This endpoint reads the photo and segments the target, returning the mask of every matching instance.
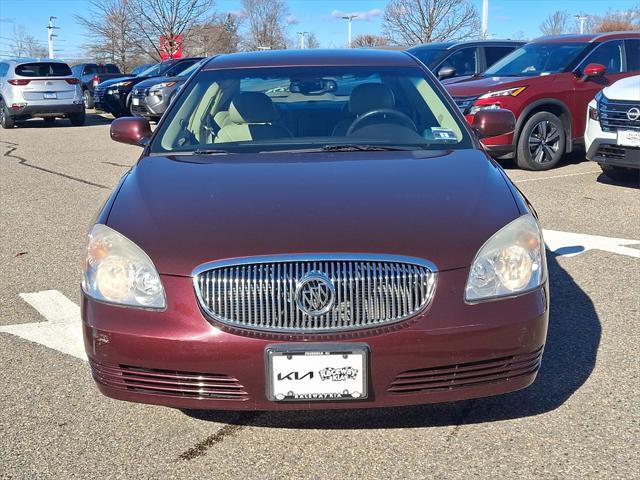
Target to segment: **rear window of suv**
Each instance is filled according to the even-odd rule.
[[[67,64],[55,62],[38,62],[36,63],[27,63],[19,65],[15,68],[16,75],[27,77],[36,77],[59,76],[71,76],[72,74],[71,70]]]

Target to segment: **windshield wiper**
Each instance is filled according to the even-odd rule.
[[[327,144],[322,147],[323,151],[333,152],[354,151],[408,151],[418,149],[420,148],[413,145],[409,146],[391,145],[380,145],[358,144]]]
[[[211,155],[224,154],[228,154],[229,152],[225,150],[219,149],[197,149],[190,153],[193,155]]]

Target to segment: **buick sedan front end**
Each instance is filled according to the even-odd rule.
[[[318,50],[223,55],[209,60],[188,80],[153,134],[144,118],[120,118],[112,124],[113,139],[144,146],[144,153],[110,196],[90,233],[83,282],[84,341],[97,388],[111,398],[191,409],[266,410],[354,408],[408,405],[482,397],[517,390],[533,383],[540,366],[546,337],[549,301],[545,254],[540,226],[530,205],[481,147],[477,136],[502,134],[514,129],[513,114],[498,109],[477,114],[472,131],[436,79],[408,54],[392,51],[326,51]]]

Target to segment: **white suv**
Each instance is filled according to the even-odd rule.
[[[74,77],[69,67],[66,63],[57,60],[21,59],[0,60],[0,124],[4,129],[12,128],[17,120],[24,120],[34,117],[42,117],[47,123],[53,123],[56,117],[67,117],[74,126],[84,125],[85,121],[85,111],[82,93],[78,78]]]
[[[621,79],[598,93],[588,106],[586,131],[584,136],[588,159],[599,163],[604,173],[614,180],[629,181],[640,181],[640,75]]]

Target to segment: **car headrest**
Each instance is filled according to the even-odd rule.
[[[351,114],[359,115],[377,109],[391,109],[395,107],[395,99],[392,90],[386,85],[378,83],[365,83],[359,85],[352,90],[349,102],[349,110]]]
[[[237,124],[258,123],[267,123],[273,121],[274,117],[274,108],[271,99],[265,94],[261,92],[243,92],[234,97],[229,108],[229,118],[232,122]]]

